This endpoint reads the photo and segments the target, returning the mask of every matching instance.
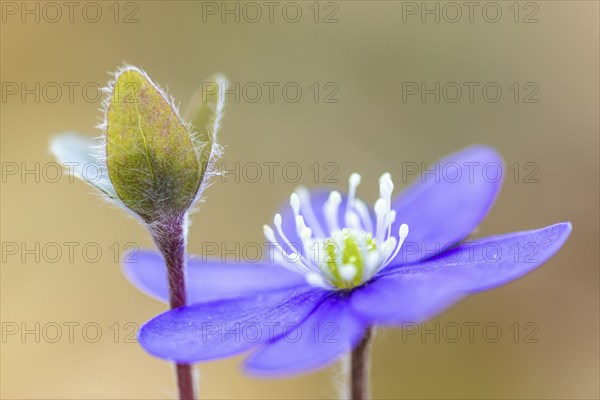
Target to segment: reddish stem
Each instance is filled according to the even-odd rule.
[[[152,230],[154,238],[166,262],[170,296],[170,309],[186,306],[187,300],[185,281],[186,245],[186,235],[184,231],[184,216],[181,216],[155,226]],[[195,400],[195,395],[193,373],[193,367],[189,364],[176,364],[176,372],[179,395],[179,400]]]
[[[370,352],[373,334],[373,329],[369,328],[365,332],[360,342],[354,349],[351,354],[350,392],[352,400],[368,400],[371,398],[370,389]]]

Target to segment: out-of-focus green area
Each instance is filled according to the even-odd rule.
[[[189,245],[191,253],[202,253],[203,243],[214,242],[238,254],[246,243],[263,243],[261,225],[271,219],[275,209],[298,184],[312,185],[336,178],[340,189],[352,171],[364,175],[360,195],[373,202],[380,173],[390,171],[399,189],[410,181],[412,168],[473,143],[491,144],[504,155],[507,166],[504,189],[477,236],[534,228],[570,219],[575,229],[561,252],[541,269],[511,285],[468,299],[414,333],[380,328],[373,354],[373,389],[375,398],[597,398],[599,394],[599,256],[599,52],[598,3],[589,1],[477,2],[471,13],[464,3],[379,1],[273,3],[175,1],[77,2],[70,15],[68,6],[3,1],[0,45],[2,93],[0,130],[2,167],[1,215],[2,253],[1,282],[1,397],[6,398],[163,398],[175,395],[171,366],[144,353],[133,341],[135,327],[166,308],[128,285],[117,262],[127,248],[153,246],[145,230],[132,219],[90,195],[92,189],[57,172],[47,148],[50,135],[72,129],[94,136],[100,116],[96,87],[111,78],[107,73],[126,62],[142,67],[185,106],[205,76],[223,71],[232,83],[220,140],[226,147],[222,166],[234,172],[209,188],[201,211],[193,216]],[[269,381],[252,379],[239,372],[239,358],[199,365],[201,398],[325,398],[337,395],[330,379],[338,374],[337,367],[289,380]]]

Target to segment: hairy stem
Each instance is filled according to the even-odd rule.
[[[165,260],[167,267],[168,278],[170,297],[170,309],[186,306],[187,298],[185,281],[186,245],[185,216],[181,216],[165,222],[153,227],[153,236]],[[186,364],[176,364],[176,372],[179,397],[180,400],[195,400],[195,395],[192,365]]]
[[[373,333],[373,328],[368,328],[359,343],[354,349],[351,354],[350,367],[350,379],[349,386],[351,398],[353,400],[368,400],[371,398],[370,389],[370,355]]]

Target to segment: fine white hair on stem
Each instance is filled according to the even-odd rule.
[[[335,391],[338,399],[343,400],[350,400],[350,391],[348,386],[348,380],[350,376],[350,364],[351,362],[349,353],[345,353],[340,359],[335,368],[330,369],[333,376],[331,381],[332,381],[335,387]]]

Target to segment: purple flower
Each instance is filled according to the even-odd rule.
[[[571,231],[571,223],[560,223],[540,229],[464,241],[486,215],[497,197],[501,184],[502,160],[492,148],[475,145],[441,160],[400,196],[392,200],[393,184],[389,174],[384,174],[379,181],[380,195],[372,210],[355,195],[361,176],[352,174],[348,194],[298,189],[274,219],[273,228],[265,225],[264,232],[274,250],[267,261],[252,263],[225,263],[190,260],[187,273],[189,305],[160,315],[145,324],[139,334],[139,341],[146,351],[158,357],[183,363],[211,360],[254,349],[245,363],[245,370],[251,374],[268,376],[298,373],[325,366],[349,351],[358,343],[366,329],[376,325],[400,326],[430,319],[468,295],[500,286],[523,276],[544,263],[560,249]],[[154,297],[166,301],[168,292],[164,263],[158,254],[143,252],[136,255],[138,263],[125,263],[125,273],[136,286]]]

